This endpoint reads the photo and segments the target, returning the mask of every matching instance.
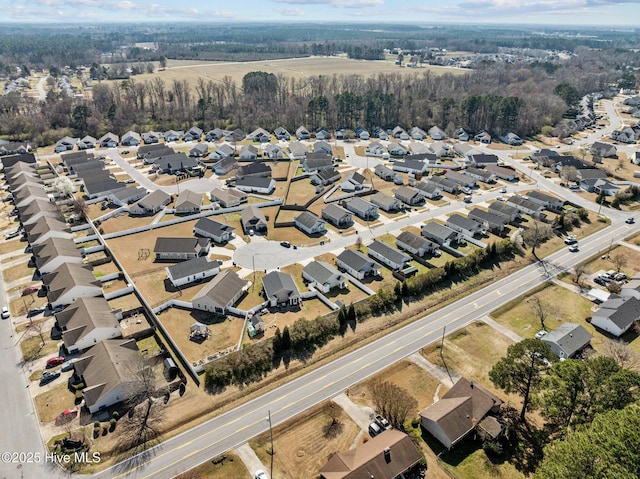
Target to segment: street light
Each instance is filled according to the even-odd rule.
[[[269,424],[270,436],[271,449],[270,454],[270,478],[273,479],[273,457],[274,453],[273,438],[272,423],[270,410],[268,410],[268,416],[266,420],[267,420]]]

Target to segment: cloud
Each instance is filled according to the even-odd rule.
[[[297,7],[292,7],[294,8],[289,8],[275,9],[276,12],[279,13],[284,16],[289,16],[293,17],[298,16],[298,17],[303,16],[305,15],[304,11]]]
[[[333,2],[332,0],[273,0],[274,2],[279,3],[289,4],[306,5],[330,4],[334,3]]]
[[[348,0],[346,1],[338,1],[333,4],[338,7],[349,8],[366,8],[378,6],[385,4],[383,0]]]

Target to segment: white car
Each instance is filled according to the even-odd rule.
[[[255,479],[269,479],[269,478],[266,472],[262,470],[257,470],[254,476]]]
[[[543,330],[539,330],[535,335],[536,340],[537,339],[541,339],[543,337],[547,334],[547,331]]]
[[[505,194],[503,193],[507,193],[507,189],[508,188],[505,187],[501,188],[499,192]]]
[[[2,319],[6,319],[10,317],[10,313],[7,307],[8,306],[3,306],[1,311],[0,316]]]
[[[577,252],[579,249],[577,244],[574,244],[570,245],[568,249],[569,249],[570,252]]]

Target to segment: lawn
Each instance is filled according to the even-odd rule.
[[[39,395],[35,396],[35,404],[39,419],[43,423],[54,421],[57,416],[63,411],[67,409],[75,406],[75,396],[68,388],[66,382],[63,383]]]
[[[300,292],[304,292],[307,291],[307,287],[302,276],[303,265],[299,263],[295,263],[282,268],[281,267],[281,272],[289,274],[293,277],[294,281]]]
[[[24,251],[27,245],[27,243],[17,239],[14,240],[8,241],[0,243],[0,254],[4,254],[21,250]]]
[[[219,353],[228,348],[235,348],[242,335],[244,322],[242,319],[231,316],[226,318],[199,311],[191,311],[179,308],[170,308],[158,314],[159,319],[162,323],[187,359],[194,364],[201,360]],[[196,322],[200,322],[209,326],[210,336],[200,344],[189,339],[190,326]]]
[[[10,305],[9,305],[12,316],[16,316],[28,314],[27,313],[29,309],[44,306],[49,302],[46,296],[38,296],[37,294],[33,294],[27,296],[16,298],[10,301]]]
[[[116,264],[112,261],[99,265],[94,266],[93,268],[94,276],[99,279],[100,277],[118,272],[119,270]]]
[[[336,434],[326,430],[326,426],[330,423],[331,417],[327,410],[329,404],[325,402],[308,410],[289,421],[273,428],[273,445],[274,455],[270,456],[269,451],[271,447],[269,432],[264,433],[252,439],[249,443],[264,465],[268,465],[273,456],[273,463],[274,477],[290,479],[309,478],[318,477],[319,471],[333,453],[340,451],[348,450],[360,431],[358,427],[341,408],[335,407],[340,426]]]
[[[28,362],[33,360],[51,355],[57,354],[58,350],[57,342],[51,341],[45,341],[44,347],[40,347],[42,343],[39,335],[28,337],[20,342],[20,346],[24,360]],[[45,331],[45,338],[47,337],[47,333]]]
[[[626,273],[631,278],[635,272],[640,271],[640,251],[621,245],[612,247],[609,253],[610,258],[616,258],[617,256],[621,256],[626,260],[626,264],[622,267],[622,271]],[[584,265],[587,274],[593,274],[602,270],[606,271],[611,270],[616,270],[617,268],[613,262],[609,259],[600,256],[590,262],[585,264]],[[603,254],[608,251],[603,250]]]
[[[157,215],[151,216],[130,216],[125,213],[114,217],[112,217],[102,222],[99,227],[106,234],[135,228],[148,225],[152,222]]]
[[[176,479],[193,479],[197,478],[216,479],[226,479],[233,478],[238,479],[251,477],[241,459],[234,453],[228,452],[196,467],[180,475],[176,476]]]
[[[291,182],[285,203],[289,205],[304,205],[316,195],[315,187],[311,185],[309,179],[307,178],[295,182]]]
[[[243,310],[248,310],[264,302],[264,298],[261,294],[262,290],[262,279],[265,275],[264,271],[256,271],[245,277],[243,279],[250,281],[252,283],[240,302],[236,308]]]
[[[142,307],[142,306],[137,296],[133,293],[121,296],[108,301],[109,306],[114,310],[120,309],[124,312],[128,311]]]
[[[28,266],[28,262],[24,262],[14,266],[9,267],[3,270],[3,277],[6,282],[10,282],[29,277],[32,278],[34,273],[35,269]]]

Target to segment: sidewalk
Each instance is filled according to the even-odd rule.
[[[245,443],[238,447],[235,451],[240,458],[251,475],[252,478],[258,470],[268,471],[269,468],[264,466],[258,457],[248,443]]]

